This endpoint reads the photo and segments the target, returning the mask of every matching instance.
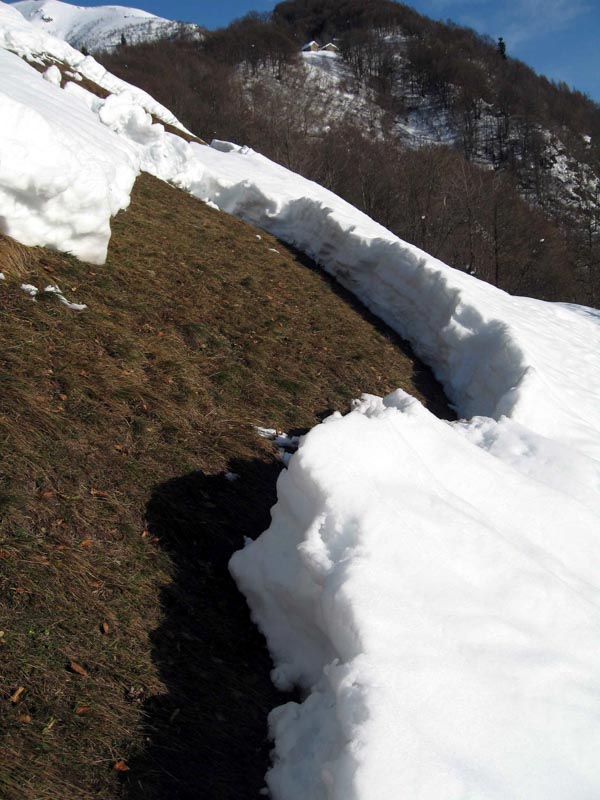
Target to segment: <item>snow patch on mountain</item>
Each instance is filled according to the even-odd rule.
[[[143,10],[119,6],[98,6],[90,7],[76,6],[56,0],[20,0],[13,5],[32,25],[68,42],[78,49],[86,48],[89,52],[110,49],[120,45],[124,38],[128,45],[168,38],[177,38],[181,37],[199,39],[203,38],[203,31],[199,26],[191,23],[181,23],[159,17]]]
[[[112,94],[119,94],[125,90],[136,96],[136,102],[160,121],[186,132],[187,130],[172,113],[147,93],[111,74],[91,56],[86,56],[64,41],[29,23],[13,6],[0,1],[0,47],[17,55],[31,63],[42,65],[49,65],[53,62],[68,67],[74,78],[87,78],[99,87]]]

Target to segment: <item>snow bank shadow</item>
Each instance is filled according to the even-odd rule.
[[[150,534],[157,537],[173,562],[173,582],[160,590],[165,621],[151,635],[153,657],[167,693],[148,698],[144,704],[147,748],[129,762],[130,771],[123,776],[125,796],[132,800],[206,798],[256,798],[264,784],[264,776],[268,768],[270,744],[267,739],[267,714],[272,708],[295,697],[275,691],[269,676],[272,665],[264,640],[251,620],[247,605],[226,568],[232,553],[241,547],[244,536],[255,538],[270,525],[270,508],[276,501],[275,483],[281,468],[280,463],[237,459],[229,463],[230,471],[240,476],[236,481],[197,471],[156,486],[145,511]]]

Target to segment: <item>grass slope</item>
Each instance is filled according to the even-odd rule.
[[[344,410],[360,390],[381,394],[401,385],[445,413],[444,397],[427,371],[418,365],[404,345],[325,276],[273,239],[145,175],[137,181],[130,209],[115,220],[107,265],[92,268],[66,256],[0,240],[0,265],[8,279],[0,284],[0,630],[0,796],[5,800],[87,800],[91,798],[256,798],[267,767],[266,712],[282,700],[269,683],[270,660],[226,569],[229,554],[267,526],[279,467],[271,445],[254,434],[256,423],[289,431],[311,427],[330,409]],[[89,306],[79,315],[46,294],[34,301],[18,288],[22,280],[40,287],[57,282],[68,296]],[[241,475],[234,483],[224,478],[227,469]]]

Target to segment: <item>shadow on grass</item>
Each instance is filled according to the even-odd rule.
[[[166,482],[155,489],[146,509],[148,530],[168,552],[174,564],[174,581],[161,590],[165,621],[152,635],[153,654],[168,693],[145,700],[147,748],[129,763],[130,771],[124,775],[125,796],[131,800],[257,799],[270,761],[265,718],[269,710],[291,698],[276,692],[268,676],[272,665],[264,642],[250,618],[247,606],[227,570],[230,555],[242,546],[244,535],[254,538],[270,525],[270,509],[276,500],[275,485],[281,467],[276,461],[232,461],[229,468],[241,477],[232,483],[222,475],[209,476],[199,471]]]

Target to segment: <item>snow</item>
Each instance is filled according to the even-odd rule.
[[[291,172],[247,148],[216,141],[208,148],[190,144],[195,158],[172,180],[201,198],[212,200],[222,209],[264,229],[308,254],[365,302],[367,306],[413,344],[419,355],[433,367],[453,403],[465,417],[480,415],[496,418],[506,415],[540,434],[576,445],[593,457],[600,458],[600,403],[600,374],[591,370],[588,358],[591,342],[599,343],[597,326],[565,307],[525,298],[515,298],[471,276],[451,268],[402,240],[327,190]],[[561,358],[556,358],[557,342],[561,343]]]
[[[129,204],[130,192],[139,169],[136,155],[126,141],[97,123],[96,117],[75,98],[48,82],[15,55],[0,48],[0,140],[3,144],[0,162],[0,206],[2,210],[0,230],[27,245],[45,245],[68,252],[92,263],[103,263],[110,235],[109,218]]]
[[[401,390],[382,399],[365,394],[346,417],[336,413],[301,439],[267,428],[257,431],[280,449],[285,465],[269,530],[234,556],[230,567],[267,639],[274,661],[273,679],[279,687],[301,686],[305,700],[273,710],[269,720],[275,748],[268,784],[274,800],[374,800],[403,797],[419,800],[595,800],[600,794],[600,583],[600,318],[596,310],[513,297],[448,266],[400,239],[336,196],[245,147],[217,141],[209,148],[166,132],[169,111],[157,113],[153,99],[105,73],[97,63],[25,21],[15,10],[0,2],[0,230],[27,244],[46,244],[100,264],[105,257],[112,215],[127,207],[135,176],[143,170],[259,227],[308,254],[407,340],[434,370],[462,420],[441,422]],[[52,59],[104,87],[109,95],[101,99],[69,79],[61,86],[55,71],[38,74],[23,58],[47,65]],[[56,285],[44,289],[75,310]],[[25,283],[21,288],[34,298],[39,289]]]
[[[21,290],[23,291],[32,298],[35,299],[35,298],[39,292],[38,288],[31,284],[24,283],[20,285]]]
[[[348,416],[335,415],[307,435],[280,480],[270,529],[231,560],[232,573],[246,595],[276,663],[272,678],[282,689],[298,683],[308,694],[303,703],[288,703],[270,714],[270,727],[275,739],[275,763],[266,780],[274,798],[344,800],[407,797],[423,800],[504,800],[515,797],[544,800],[597,797],[600,783],[597,754],[600,743],[600,664],[598,560],[600,556],[598,497],[588,506],[562,489],[548,486],[539,473],[530,477],[433,416],[405,393],[398,391],[384,399],[366,396]]]
[[[89,50],[99,50],[112,48],[121,44],[121,36],[125,35],[127,43],[136,43],[172,37],[183,33],[194,38],[202,38],[201,30],[198,25],[179,23],[165,19],[139,9],[117,6],[100,6],[90,7],[76,6],[56,0],[21,0],[13,5],[32,25],[67,41],[77,48],[85,47]]]
[[[62,82],[62,75],[59,68],[55,65],[51,65],[43,74],[43,77],[49,82],[56,86],[60,87]]]
[[[105,262],[110,233],[110,218],[128,206],[135,178],[143,168],[144,147],[155,144],[164,132],[164,125],[153,122],[152,115],[165,123],[181,127],[175,117],[145,93],[112,76],[92,58],[86,57],[55,37],[34,28],[12,7],[0,2],[0,139],[3,153],[0,162],[0,230],[27,245],[41,245],[72,253],[82,260],[99,264]],[[73,81],[67,81],[61,91],[61,71],[56,63],[68,65],[75,74],[88,78],[110,93],[104,101]],[[41,74],[28,65],[24,59],[43,64],[56,60]],[[170,152],[179,158],[177,147],[186,143],[174,136]]]
[[[74,303],[67,300],[58,286],[54,285],[49,285],[44,288],[43,293],[56,296],[60,303],[64,305],[71,310],[80,312],[88,308],[85,304]],[[35,301],[39,293],[39,289],[34,285],[26,283],[20,284],[20,289]],[[5,280],[4,276],[0,272],[0,280]]]
[[[91,56],[85,56],[66,42],[27,22],[14,6],[0,1],[0,47],[33,62],[42,63],[53,60],[70,68],[76,79],[86,78],[95,83],[101,88],[112,94],[119,94],[125,91],[134,94],[137,103],[162,122],[186,131],[184,127],[171,112],[146,93],[111,74]]]
[[[60,303],[69,309],[75,311],[80,312],[88,308],[86,304],[74,303],[66,299],[63,293],[57,285],[49,285],[45,287],[44,292],[56,296]]]
[[[511,296],[447,266],[399,239],[330,193],[247,149],[215,141],[210,149],[190,145],[204,169],[180,185],[308,253],[408,340],[434,369],[463,420],[453,424],[439,421],[400,391],[383,400],[366,396],[346,418],[336,415],[305,438],[280,479],[271,528],[232,559],[230,568],[266,638],[275,663],[273,678],[278,687],[302,686],[306,699],[275,710],[269,719],[276,750],[267,782],[275,799],[330,798],[366,800],[400,796],[431,800],[488,800],[521,796],[537,800],[597,797],[600,790],[599,744],[600,650],[599,580],[600,480],[600,327],[594,311]]]

